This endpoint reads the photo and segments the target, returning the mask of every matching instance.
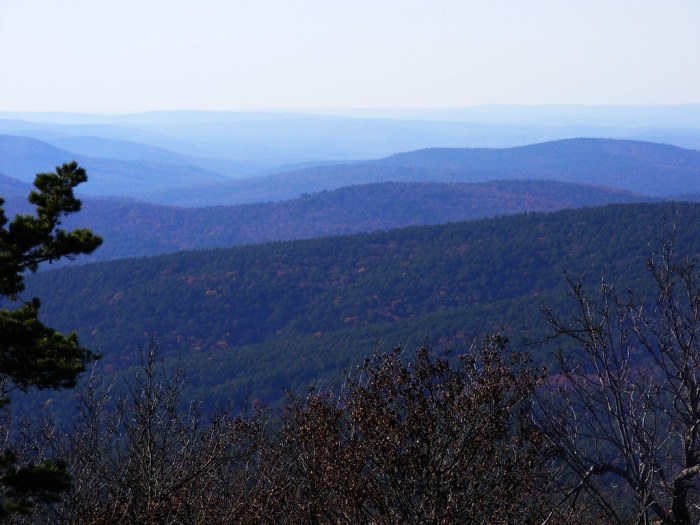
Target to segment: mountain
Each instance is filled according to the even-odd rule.
[[[9,134],[21,133],[28,136],[46,137],[48,133],[60,133],[64,135],[98,137],[136,142],[165,148],[179,153],[201,157],[265,163],[267,169],[275,165],[314,161],[345,159],[361,160],[429,146],[462,146],[475,141],[510,145],[514,139],[521,144],[520,130],[510,132],[482,124],[455,122],[418,122],[383,119],[360,119],[303,114],[242,114],[238,119],[236,114],[201,113],[197,119],[191,114],[177,112],[166,114],[124,116],[119,119],[108,118],[76,119],[66,125],[53,122],[28,122],[16,118],[29,116],[6,114],[7,121],[0,120],[0,131]]]
[[[130,115],[96,115],[33,113],[0,113],[0,133],[33,137],[59,147],[94,157],[105,158],[98,150],[104,146],[88,144],[94,140],[114,140],[163,148],[182,155],[215,160],[214,164],[194,162],[189,164],[234,176],[250,175],[285,164],[335,161],[339,159],[358,160],[387,156],[397,152],[436,147],[502,148],[576,137],[601,137],[623,139],[652,140],[700,150],[700,128],[697,124],[698,105],[660,107],[626,106],[527,106],[517,107],[491,106],[437,110],[313,111],[291,113],[273,112],[158,112]],[[70,141],[83,137],[88,138],[83,145]]]
[[[50,171],[56,165],[73,160],[76,156],[72,153],[55,147],[48,144],[34,139],[5,135],[0,135],[0,172],[6,175],[27,183],[32,183],[35,173]]]
[[[200,157],[178,153],[165,148],[132,141],[106,138],[97,136],[74,136],[56,132],[35,130],[29,132],[18,131],[14,135],[21,136],[28,136],[45,142],[60,149],[72,151],[77,155],[89,157],[122,161],[137,161],[154,162],[179,166],[190,166],[214,172],[234,178],[246,175],[250,176],[266,169],[272,169],[269,162],[241,162],[233,160]]]
[[[0,197],[8,201],[8,200],[12,202],[13,209],[17,209],[17,211],[7,213],[8,216],[18,212],[20,207],[15,203],[26,200],[29,193],[32,189],[31,185],[0,173]],[[22,211],[24,211],[25,207],[22,207]]]
[[[605,185],[652,195],[667,197],[700,187],[700,152],[657,143],[621,140],[591,139],[571,139],[500,150],[480,149],[431,149],[398,154],[375,162],[376,165],[394,167],[443,169],[463,173],[467,171],[479,176],[497,177],[502,172],[508,174],[508,178],[543,178],[582,183]]]
[[[382,182],[482,182],[491,180],[542,179],[608,186],[664,198],[698,191],[698,151],[649,142],[606,139],[570,139],[497,149],[460,147],[486,143],[478,138],[500,133],[503,127],[463,122],[357,119],[315,115],[198,113],[173,113],[107,118],[74,118],[71,124],[44,123],[7,119],[0,122],[0,172],[28,181],[34,173],[73,158],[86,166],[94,182],[79,191],[88,195],[133,197],[157,204],[184,206],[228,205],[293,199],[311,193],[352,185]],[[650,137],[661,141],[668,135],[689,146],[700,137],[700,130],[688,128],[624,128],[624,133],[605,128],[610,136]],[[490,144],[509,145],[577,134],[600,134],[603,128],[569,127],[537,134],[511,125],[506,132],[512,137],[522,132],[520,139]]]
[[[94,254],[80,258],[81,263],[135,256],[154,255],[190,249],[221,247],[384,230],[414,225],[436,224],[531,211],[551,211],[566,208],[649,201],[647,197],[624,191],[552,181],[495,181],[475,184],[417,183],[379,183],[341,188],[280,202],[198,208],[167,207],[123,199],[119,201],[104,198],[82,197],[83,210],[64,219],[63,227],[70,229],[80,227],[90,228],[104,237],[104,245]],[[0,194],[6,201],[4,208],[7,216],[34,211],[27,201],[30,185],[9,177],[0,176]]]
[[[136,128],[132,128],[121,125],[112,125],[104,123],[98,123],[99,119],[92,116],[83,118],[81,122],[64,122],[62,118],[57,118],[55,122],[51,118],[51,114],[41,113],[45,121],[37,121],[29,115],[20,115],[27,118],[15,118],[10,113],[10,118],[0,118],[0,134],[26,137],[46,141],[46,140],[87,137],[98,137],[109,140],[114,140],[153,146],[172,150],[176,150],[183,144],[165,135]]]
[[[351,119],[446,122],[475,122],[493,125],[499,124],[518,125],[541,125],[547,123],[555,126],[582,124],[612,126],[669,128],[673,127],[690,129],[696,127],[700,116],[700,104],[650,105],[578,105],[572,104],[518,105],[489,104],[479,106],[442,108],[387,108],[307,110],[303,112],[275,111],[201,111],[194,110],[163,111],[110,115],[51,112],[0,112],[0,119],[10,119],[61,124],[146,125],[171,125],[216,122],[279,121],[297,119],[301,116]]]
[[[152,202],[175,205],[231,204],[290,199],[305,193],[311,193],[350,185],[390,181],[399,182],[451,182],[470,183],[502,180],[544,179],[605,186],[660,197],[667,197],[700,191],[700,152],[662,144],[636,141],[601,139],[572,139],[504,149],[438,148],[421,150],[393,155],[379,160],[318,167],[214,185],[192,187],[187,192],[168,190],[154,193],[148,198]]]
[[[114,195],[136,197],[145,197],[156,189],[184,187],[197,183],[214,183],[230,180],[226,176],[213,172],[190,166],[152,161],[128,161],[96,158],[60,149],[38,140],[25,137],[6,135],[0,135],[0,172],[25,182],[32,182],[36,173],[52,171],[53,167],[75,159],[88,170],[90,183],[80,187],[78,193],[89,195]]]
[[[560,104],[540,105],[517,105],[489,104],[485,105],[461,108],[424,108],[420,109],[402,108],[376,108],[361,110],[327,110],[321,114],[359,118],[375,118],[411,120],[479,122],[493,125],[530,126],[547,124],[551,126],[596,125],[609,127],[624,126],[630,128],[642,127],[691,129],[696,128],[700,119],[700,104],[656,105],[571,105]]]
[[[283,386],[299,388],[335,374],[366,356],[378,345],[384,348],[399,343],[418,345],[426,339],[459,348],[484,332],[502,329],[518,344],[525,335],[541,336],[544,330],[540,304],[567,305],[563,272],[585,273],[594,287],[604,269],[623,291],[629,286],[644,289],[645,261],[663,231],[662,220],[675,221],[677,252],[700,256],[700,205],[676,203],[620,205],[514,216],[435,226],[423,226],[378,233],[180,253],[156,257],[114,261],[44,272],[29,277],[27,294],[42,297],[43,317],[48,324],[64,330],[77,329],[84,343],[105,355],[101,365],[108,371],[124,370],[138,362],[139,348],[151,338],[159,339],[164,354],[186,360],[193,391],[213,399],[251,395],[270,400],[279,398]],[[546,363],[549,356],[533,346],[535,360]]]

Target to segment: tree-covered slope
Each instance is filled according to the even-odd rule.
[[[379,183],[347,187],[280,202],[198,208],[185,208],[161,206],[124,199],[120,201],[104,198],[84,197],[82,211],[66,219],[65,226],[91,228],[101,233],[106,241],[97,253],[81,258],[81,263],[129,257],[160,254],[192,249],[221,247],[385,230],[407,226],[444,223],[531,211],[551,211],[564,208],[649,201],[648,197],[619,190],[551,181],[494,181],[474,184],[420,183]],[[5,207],[9,216],[19,213],[33,213],[26,197],[33,188],[28,184],[0,174],[0,193],[6,201]]]
[[[265,395],[279,394],[279,388],[316,380],[369,353],[375,342],[421,341],[426,336],[445,342],[464,340],[502,326],[517,340],[525,329],[535,333],[542,327],[538,307],[543,298],[555,299],[564,292],[563,271],[586,272],[595,279],[604,267],[622,283],[637,281],[644,275],[644,262],[652,242],[662,234],[661,220],[675,221],[679,231],[678,248],[700,255],[700,205],[668,203],[609,206],[544,214],[530,214],[446,225],[408,228],[389,232],[280,243],[125,260],[43,272],[30,278],[30,292],[42,297],[47,323],[66,329],[77,329],[86,344],[105,355],[103,366],[117,370],[135,362],[138,346],[155,336],[168,354],[181,352],[190,362],[199,387],[208,392],[222,384],[237,385],[236,394],[252,384],[266,388]]]
[[[144,203],[106,201],[85,199],[82,212],[68,221],[68,225],[94,228],[105,238],[105,246],[88,260],[103,260],[132,256],[151,255],[191,249],[221,247],[384,230],[415,225],[436,224],[530,211],[550,211],[564,208],[644,201],[644,197],[627,192],[551,181],[501,181],[477,184],[401,183],[381,183],[348,187],[306,196],[290,201],[222,207],[192,208],[163,207]]]

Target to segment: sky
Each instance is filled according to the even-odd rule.
[[[683,104],[700,102],[700,0],[149,0],[0,0],[0,111],[51,111],[119,113],[159,110],[273,110],[383,108],[452,108],[494,104]]]

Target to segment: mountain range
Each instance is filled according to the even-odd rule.
[[[105,246],[87,261],[167,253],[186,249],[219,247],[382,230],[412,225],[435,224],[530,211],[542,211],[617,203],[649,201],[682,193],[681,200],[696,200],[692,192],[700,193],[700,152],[655,143],[594,139],[574,139],[507,149],[432,149],[407,152],[372,161],[321,166],[192,188],[187,176],[168,171],[164,182],[147,169],[151,162],[86,159],[96,170],[89,169],[90,181],[83,187],[99,194],[100,179],[109,181],[109,170],[120,170],[125,164],[148,171],[148,187],[171,186],[171,191],[149,192],[150,199],[191,205],[187,208],[148,203],[126,198],[124,190],[119,198],[85,195],[83,212],[67,219],[66,227],[91,227],[105,238]],[[0,136],[0,146],[5,148],[0,160],[6,171],[16,172],[19,166],[39,171],[39,166],[52,166],[52,161],[72,154],[32,139]],[[25,200],[31,186],[6,175],[0,181],[9,214],[32,211]],[[126,170],[106,185],[116,189],[135,172]],[[192,204],[212,202],[250,202],[250,204],[192,207]],[[138,192],[137,182],[128,186]],[[629,188],[647,190],[636,193]]]
[[[625,128],[617,116],[608,122],[602,109],[585,122],[576,108],[552,125],[533,124],[525,110],[519,123],[504,124],[498,108],[488,108],[489,119],[466,122],[462,113],[445,113],[445,122],[427,116],[361,118],[344,115],[169,113],[101,117],[73,115],[0,115],[0,186],[7,214],[32,211],[26,200],[34,174],[75,158],[88,171],[89,182],[77,189],[84,209],[63,221],[62,228],[88,227],[105,238],[105,244],[90,261],[108,261],[43,271],[28,278],[28,294],[41,296],[46,323],[64,330],[77,329],[84,344],[104,355],[100,365],[107,373],[126,374],[139,360],[139,347],[158,339],[166,357],[186,360],[194,395],[216,400],[250,393],[268,401],[279,400],[283,386],[296,389],[337,375],[378,347],[431,343],[458,347],[485,333],[501,329],[518,342],[545,331],[539,309],[543,303],[567,307],[563,271],[598,276],[605,268],[625,286],[644,285],[644,259],[662,232],[662,219],[678,224],[678,246],[693,256],[700,254],[699,205],[665,201],[671,199],[697,200],[700,190],[700,151],[679,146],[700,147],[700,134],[680,112],[662,113],[674,126],[658,127],[655,111]],[[642,137],[679,137],[676,145],[627,139]],[[533,359],[545,365],[551,358],[550,349],[535,349]]]
[[[93,175],[94,184],[81,191],[94,195],[128,196],[162,204],[195,205],[224,205],[294,198],[303,193],[332,189],[337,185],[267,193],[249,181],[241,187],[205,188],[223,181],[292,171],[297,168],[379,159],[396,153],[436,147],[458,149],[510,148],[568,138],[591,137],[662,142],[692,149],[700,149],[700,129],[695,118],[700,105],[662,107],[579,107],[575,106],[517,107],[484,106],[480,108],[412,111],[296,113],[164,112],[112,116],[47,113],[0,113],[0,134],[37,140],[62,151],[40,152],[33,146],[32,158],[22,157],[22,163],[4,156],[12,154],[12,148],[1,148],[0,173],[28,181],[35,172],[71,159],[82,161]],[[401,178],[372,177],[370,182],[382,182]],[[474,182],[484,179],[461,179],[449,182]],[[625,187],[634,191],[649,193],[646,189]],[[412,180],[426,180],[423,172]],[[518,166],[508,165],[507,169],[513,172]],[[585,185],[591,181],[574,180]]]
[[[82,195],[127,197],[164,205],[197,206],[242,204],[294,199],[302,195],[354,185],[384,182],[423,182],[472,183],[499,180],[551,180],[601,186],[629,191],[654,197],[665,197],[700,192],[700,152],[656,143],[601,139],[573,139],[507,149],[428,149],[398,154],[378,160],[320,166],[238,180],[191,165],[151,160],[119,160],[94,158],[59,149],[38,140],[11,136],[0,136],[0,173],[29,183],[35,173],[45,171],[62,162],[75,159],[88,169],[90,182],[79,189]]]
[[[214,185],[203,185],[193,188],[185,194],[176,190],[166,190],[152,194],[149,199],[153,202],[181,205],[256,202],[294,198],[299,195],[356,184],[390,181],[397,182],[452,182],[469,183],[503,180],[543,179],[604,186],[659,197],[668,197],[694,192],[689,190],[700,186],[700,152],[657,143],[602,139],[572,139],[505,149],[437,148],[403,153],[372,161],[316,167],[262,177],[232,181]]]

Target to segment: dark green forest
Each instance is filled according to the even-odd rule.
[[[85,345],[104,355],[99,366],[111,372],[136,365],[139,348],[157,339],[166,356],[179,356],[187,362],[189,382],[197,394],[216,399],[249,395],[268,401],[280,399],[284,387],[297,389],[342,372],[378,347],[389,349],[402,342],[417,345],[426,341],[460,350],[480,336],[500,329],[517,345],[544,335],[543,304],[565,305],[565,274],[582,275],[595,284],[603,272],[624,286],[644,286],[644,262],[662,237],[676,225],[678,249],[700,255],[699,205],[678,203],[618,205],[545,214],[537,213],[435,226],[414,227],[386,232],[174,254],[150,258],[130,259],[43,272],[28,278],[28,292],[41,297],[46,322],[63,330],[76,329]],[[537,363],[551,362],[551,350],[536,348],[530,350]]]

